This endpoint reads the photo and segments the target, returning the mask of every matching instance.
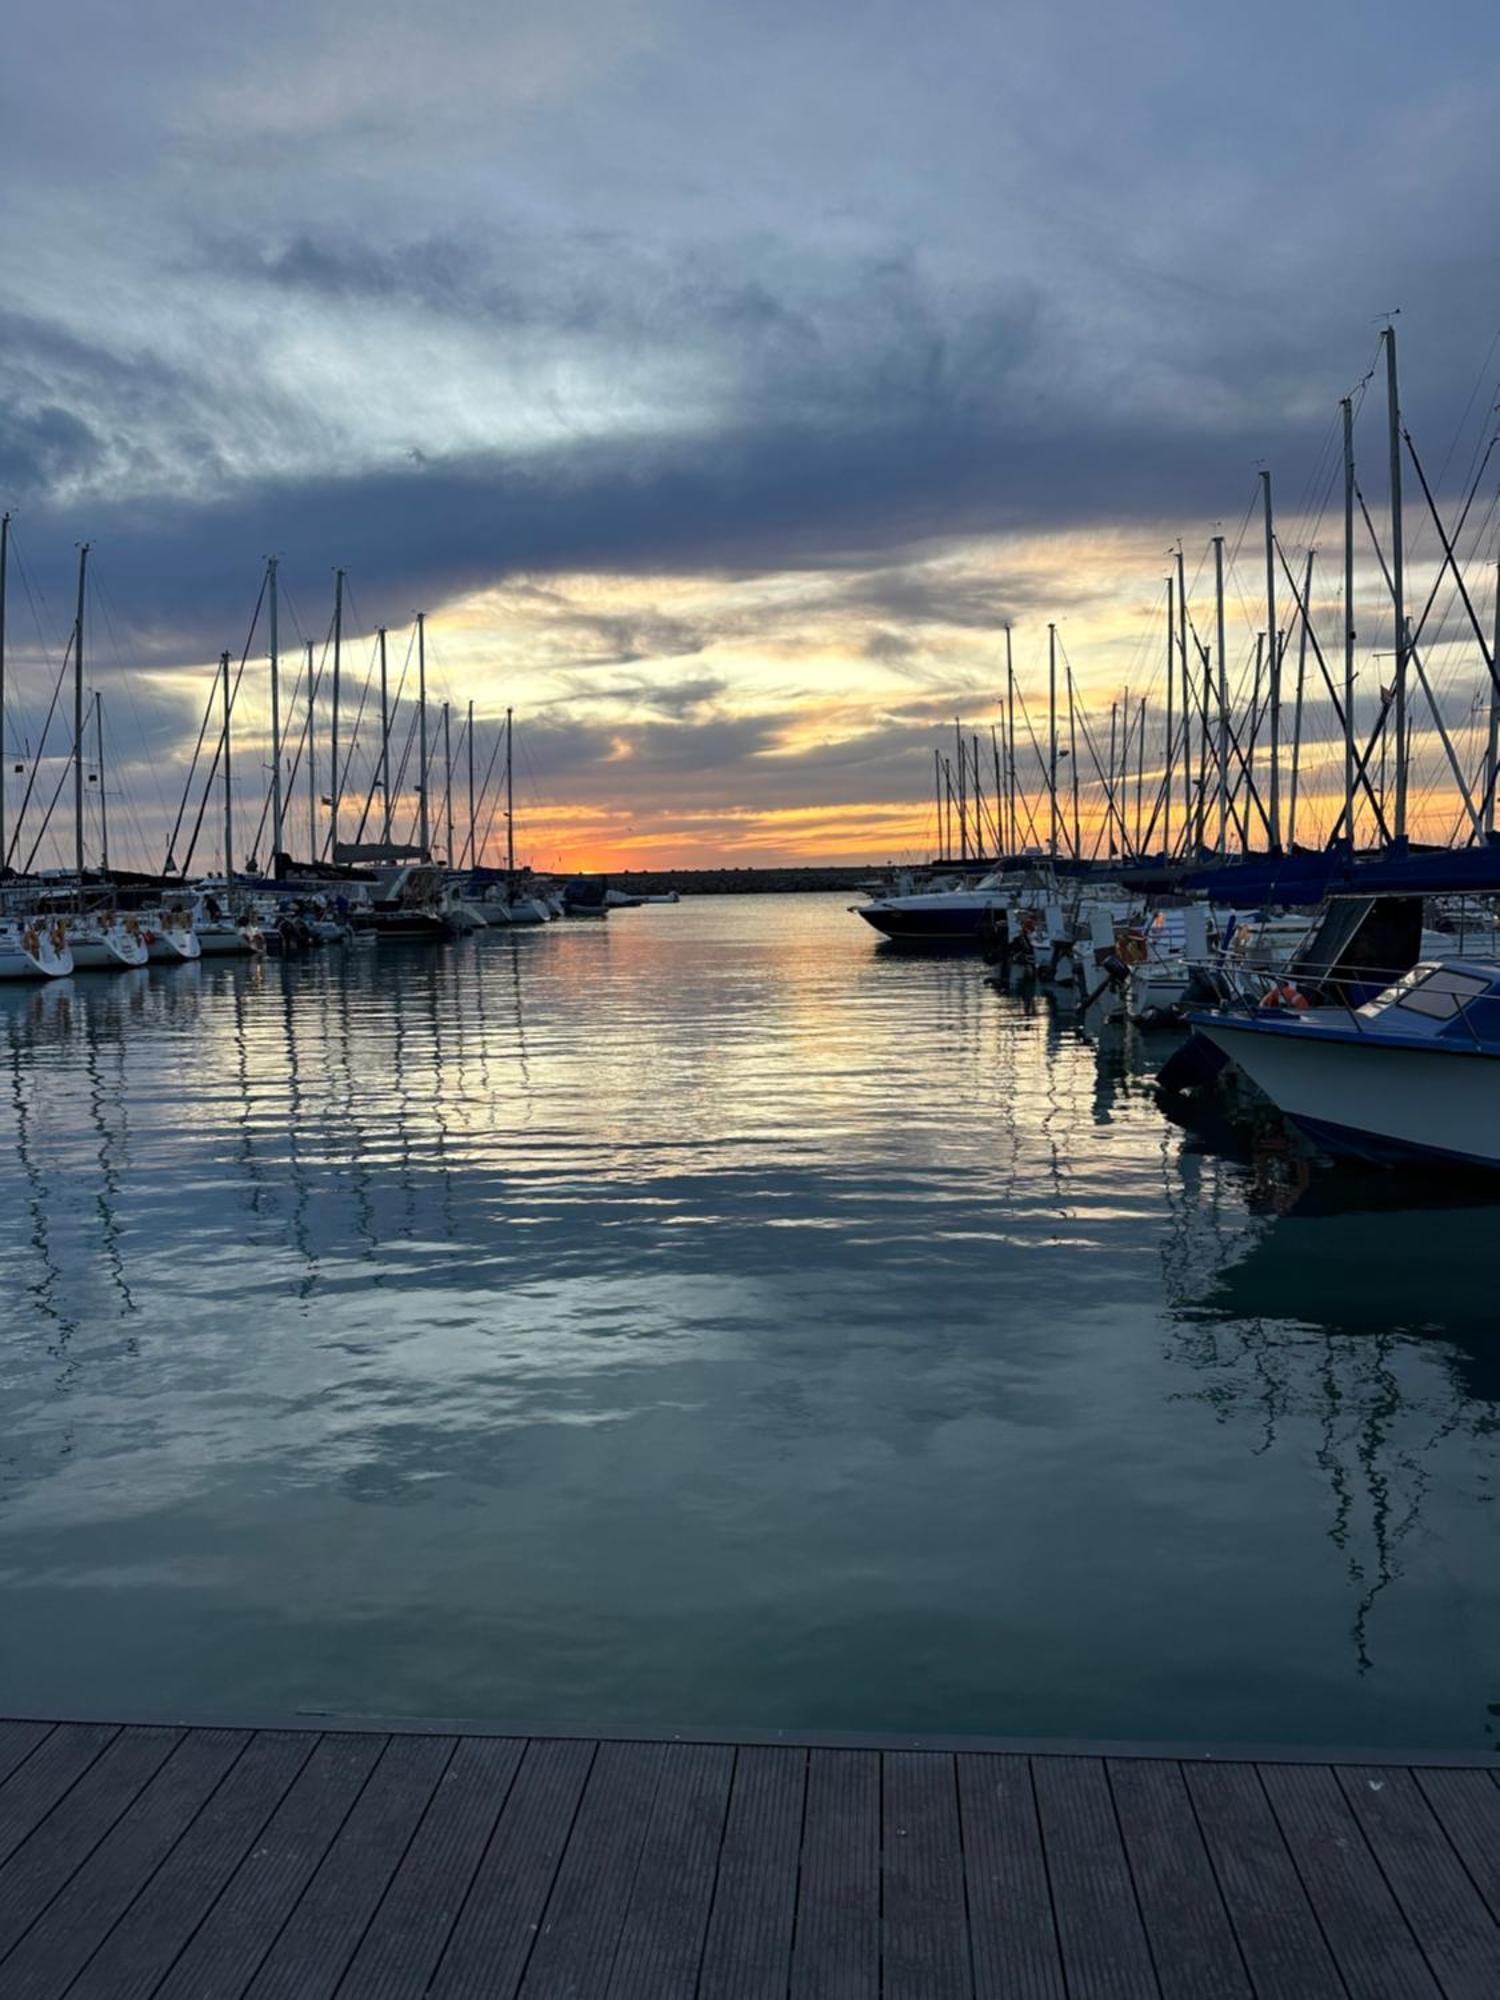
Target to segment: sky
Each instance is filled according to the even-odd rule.
[[[578,867],[911,857],[933,841],[933,753],[959,714],[988,746],[1010,625],[1029,712],[1042,722],[1049,622],[1100,741],[1126,685],[1148,699],[1148,774],[1159,772],[1167,551],[1182,540],[1196,631],[1211,629],[1209,535],[1229,546],[1229,673],[1245,680],[1266,617],[1257,474],[1271,467],[1288,560],[1315,543],[1314,633],[1340,651],[1337,405],[1370,371],[1384,318],[1397,310],[1404,413],[1451,519],[1493,427],[1500,313],[1500,178],[1494,171],[1500,16],[1476,0],[1427,7],[927,4],[705,6],[694,1],[274,1],[247,12],[167,0],[11,0],[0,89],[0,498],[15,514],[5,768],[12,827],[71,618],[77,543],[92,544],[86,677],[103,695],[116,857],[153,860],[176,811],[219,652],[243,650],[266,556],[279,557],[289,677],[305,635],[322,667],[336,566],[348,574],[343,699],[357,708],[381,623],[404,664],[414,610],[426,611],[431,691],[458,741],[471,699],[481,774],[515,709],[518,812],[531,859]],[[1427,663],[1461,766],[1476,756],[1478,648],[1445,584]],[[270,748],[263,622],[235,702],[243,817],[253,825]],[[1358,581],[1361,697],[1373,714],[1390,606],[1368,547]],[[1460,546],[1481,625],[1493,615],[1494,460]],[[1363,391],[1356,456],[1373,513],[1386,507],[1383,376]],[[1434,831],[1456,811],[1438,734],[1419,719],[1420,802]],[[1417,495],[1407,495],[1411,564],[1424,600],[1438,547]],[[28,848],[71,740],[56,719],[33,790]],[[364,804],[374,743],[369,695],[344,794]],[[1327,831],[1328,797],[1309,749],[1306,832]],[[1331,715],[1313,687],[1305,736],[1333,757]],[[63,805],[38,846],[38,866],[72,847]]]

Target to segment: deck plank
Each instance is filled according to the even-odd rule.
[[[520,1989],[526,2000],[573,2000],[573,1996],[604,1994],[608,1985],[668,1745],[606,1741],[599,1745]]]
[[[362,1790],[385,1745],[385,1737],[372,1734],[326,1735],[316,1743],[293,1783],[160,1986],[152,2000],[237,2000],[249,1985]]]
[[[795,1926],[791,1989],[792,2000],[866,2000],[880,1992],[880,1755],[874,1751],[814,1749],[809,1758],[801,1872]]]
[[[737,1753],[714,1898],[698,1991],[700,2000],[785,2000],[789,1982],[808,1754],[797,1748],[747,1747]]]
[[[1164,2000],[1250,2000],[1251,1986],[1179,1766],[1171,1761],[1111,1760],[1106,1768],[1140,1910]]]
[[[185,1735],[15,1949],[0,1962],[0,1989],[8,2000],[58,2000],[112,1930],[216,1790],[250,1740],[247,1731],[200,1729]]]
[[[168,1855],[68,1991],[68,2000],[144,2000],[165,1976],[271,1818],[316,1746],[317,1736],[292,1732],[258,1732],[172,1852]]]
[[[4,1863],[120,1733],[115,1726],[62,1724],[0,1784],[0,1864]]]
[[[1458,1852],[1493,1916],[1500,1922],[1500,1788],[1487,1770],[1418,1770],[1414,1777],[1454,1848]]]
[[[968,2000],[972,1989],[956,1770],[951,1756],[897,1752],[884,1754],[882,1766],[882,1993],[891,2000]]]
[[[1033,1773],[1044,1848],[1068,1990],[1072,2000],[1159,2000],[1160,1993],[1103,1762],[1087,1756],[1058,1756],[1033,1759]]]
[[[0,1784],[5,1781],[53,1731],[56,1725],[42,1722],[0,1720]]]
[[[1440,1990],[1356,1822],[1333,1771],[1324,1765],[1281,1766],[1258,1766],[1267,1795],[1344,1980],[1364,2000],[1428,2000]]]
[[[974,1981],[977,1994],[1014,1996],[1014,2000],[1065,2000],[1066,1993],[1029,1761],[1023,1756],[965,1753],[956,1758],[959,1789]]]
[[[1339,1770],[1338,1782],[1381,1870],[1447,2000],[1494,2000],[1500,1993],[1500,1929],[1456,1851],[1447,1840],[1409,1770],[1363,1767]]]
[[[486,1848],[431,1985],[432,2000],[511,2000],[524,1974],[598,1747],[590,1740],[529,1741],[494,1834]]]
[[[413,1838],[457,1745],[452,1737],[409,1736],[390,1740],[314,1875],[247,1990],[248,2000],[330,2000]]]
[[[1500,1994],[1500,1782],[1489,1768],[1055,1753],[538,1738],[428,1731],[334,1732],[0,1721],[0,2000],[690,2000],[1409,2000],[1495,2000]]]
[[[108,1834],[182,1740],[181,1732],[165,1729],[123,1729],[14,1850],[0,1871],[0,1964]]]
[[[695,2000],[716,1879],[734,1762],[730,1747],[676,1744],[667,1747],[608,1986],[609,2000]]]
[[[425,1814],[337,1990],[340,2000],[397,2000],[397,1995],[424,1994],[479,1866],[521,1761],[524,1745],[520,1738],[463,1739],[439,1780]]]
[[[1184,1766],[1184,1778],[1223,1899],[1258,2000],[1346,2000],[1346,1992],[1254,1765],[1195,1763]]]

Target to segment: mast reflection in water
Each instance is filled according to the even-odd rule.
[[[1478,1190],[1418,1209],[1400,1182],[1266,1169],[1166,1123],[1148,1089],[1161,1050],[1078,1022],[1035,994],[996,994],[971,960],[903,958],[873,947],[838,898],[725,898],[428,949],[165,968],[0,993],[5,1060],[3,1444],[0,1448],[0,1709],[447,1715],[541,1724],[830,1728],[1476,1747],[1492,1739],[1500,1617],[1493,1523],[1498,1357],[1485,1266],[1498,1212]]]

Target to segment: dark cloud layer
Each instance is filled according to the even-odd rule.
[[[1265,460],[1287,512],[1316,512],[1327,491],[1338,399],[1371,366],[1380,316],[1400,304],[1407,411],[1445,495],[1462,491],[1472,441],[1486,426],[1499,302],[1492,122],[1500,23],[1478,0],[1449,0],[1424,16],[1271,3],[1241,19],[1158,0],[1122,15],[1083,5],[772,6],[735,13],[682,0],[519,0],[514,8],[273,0],[251,21],[160,0],[131,9],[18,0],[0,106],[8,307],[0,319],[0,491],[60,627],[76,541],[91,537],[119,627],[95,665],[185,666],[239,645],[265,555],[282,555],[291,599],[320,631],[332,566],[349,568],[366,625],[497,589],[541,631],[590,776],[629,788],[639,771],[703,772],[707,791],[783,770],[812,795],[866,736],[862,783],[916,796],[926,747],[900,764],[879,707],[825,752],[768,757],[791,711],[773,694],[750,716],[725,684],[715,645],[797,647],[800,617],[847,623],[851,657],[945,701],[957,674],[937,635],[983,635],[1089,603],[1100,587],[1087,542],[1103,530],[1232,535]],[[579,601],[561,582],[584,577],[816,582],[791,611],[723,588],[692,605]],[[1361,417],[1361,474],[1377,504],[1384,483],[1379,380]],[[985,539],[991,564],[948,569],[931,558]],[[1041,568],[1012,553],[1051,539],[1062,554]]]

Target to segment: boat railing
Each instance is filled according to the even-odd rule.
[[[1403,970],[1339,963],[1322,966],[1300,964],[1294,980],[1288,970],[1274,971],[1251,967],[1219,968],[1220,981],[1235,997],[1226,1011],[1256,1012],[1283,1003],[1276,999],[1290,983],[1299,991],[1308,986],[1328,997],[1315,1004],[1338,1008],[1360,1036],[1387,1033],[1365,1011],[1371,1001],[1355,999],[1357,991],[1382,995],[1407,977],[1412,968]],[[1470,994],[1450,993],[1454,1008],[1443,1020],[1443,1026],[1460,1020],[1476,1052],[1495,1046],[1495,1037],[1484,1037],[1470,1012],[1476,1002],[1494,999],[1490,985]]]

